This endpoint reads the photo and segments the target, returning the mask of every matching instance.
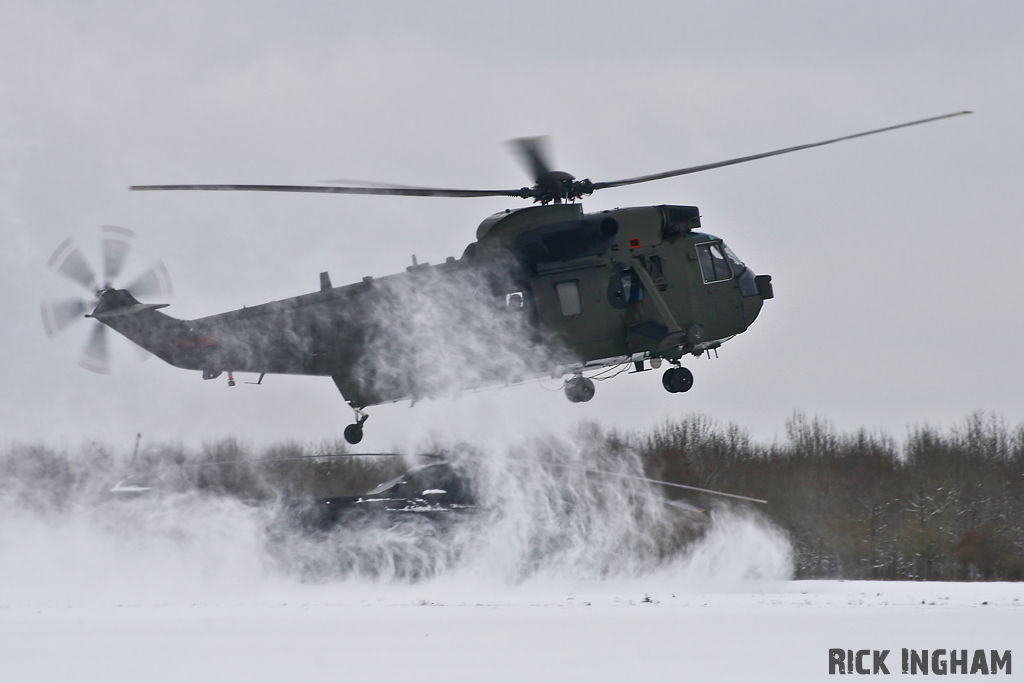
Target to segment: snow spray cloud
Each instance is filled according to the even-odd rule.
[[[552,373],[572,360],[556,339],[544,337],[536,321],[536,314],[525,278],[516,276],[522,267],[511,258],[491,257],[484,263],[456,261],[437,268],[415,266],[407,273],[374,280],[350,312],[344,327],[361,330],[357,359],[341,383],[359,402],[372,403],[410,398],[414,400],[459,395],[463,390],[516,382]]]
[[[540,437],[498,452],[483,454],[479,475],[482,505],[487,510],[473,536],[465,542],[471,547],[466,564],[480,572],[496,572],[513,581],[537,575],[566,575],[575,578],[596,578],[638,575],[666,565],[696,537],[702,525],[699,515],[669,506],[643,477],[642,463],[636,452],[616,437],[603,434],[595,425],[582,425],[572,438]]]
[[[365,576],[388,580],[414,580],[447,574],[495,578],[514,583],[534,578],[593,579],[642,576],[657,573],[686,578],[692,584],[731,585],[749,579],[788,579],[792,573],[792,551],[786,535],[750,509],[722,505],[708,514],[686,504],[666,499],[658,486],[645,479],[641,456],[626,441],[586,423],[572,437],[540,436],[509,446],[484,449],[463,445],[445,450],[449,463],[471,485],[476,503],[472,510],[432,515],[364,519],[354,524],[342,524],[323,534],[284,533],[276,535],[268,550],[280,569],[316,581],[345,576]]]
[[[297,570],[307,578],[326,578],[340,574],[362,574],[387,578],[416,579],[454,571],[501,578],[514,582],[537,576],[565,576],[584,578],[638,575],[672,562],[700,532],[700,515],[668,505],[643,477],[639,457],[629,448],[590,425],[582,427],[573,438],[541,437],[504,449],[479,449],[463,445],[448,450],[446,456],[456,472],[472,488],[475,504],[471,510],[447,512],[443,519],[429,515],[361,521],[356,525],[342,525],[323,535],[284,534],[276,539],[281,545],[270,547],[282,566]]]
[[[639,455],[621,440],[585,425],[572,437],[536,438],[501,449],[450,448],[450,463],[474,488],[478,505],[462,513],[368,517],[322,531],[297,526],[287,507],[269,495],[281,482],[257,467],[226,478],[213,476],[200,464],[273,455],[222,444],[197,454],[166,446],[141,454],[155,476],[122,482],[120,497],[110,495],[111,485],[121,480],[128,464],[104,449],[90,446],[75,452],[15,446],[0,454],[0,605],[159,602],[230,599],[234,595],[256,595],[277,585],[329,582],[352,578],[404,582],[441,577],[496,579],[515,584],[533,578],[591,579],[664,575],[694,584],[724,585],[751,578],[784,579],[791,575],[791,552],[784,535],[753,513],[717,509],[709,516],[669,504],[649,481],[631,478],[643,474]],[[365,482],[389,478],[402,464],[394,458],[386,465],[366,465],[352,485],[366,490]],[[132,493],[129,488],[159,481],[164,490]],[[338,460],[323,461],[323,472],[339,470]]]
[[[109,489],[122,478],[128,463],[100,446],[88,445],[75,452],[53,450],[45,447],[13,445],[0,455],[0,605],[163,602],[224,596],[266,583],[261,536],[261,512],[233,496],[215,495],[193,488],[157,496],[145,495],[118,500]]]

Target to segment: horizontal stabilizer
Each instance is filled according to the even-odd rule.
[[[170,304],[148,304],[139,303],[110,309],[97,313],[90,314],[86,316],[100,320],[104,320],[119,316],[135,314],[148,310],[154,310],[168,307]]]

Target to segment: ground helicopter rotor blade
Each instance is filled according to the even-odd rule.
[[[389,453],[335,453],[331,454],[318,454],[294,456],[212,461],[198,463],[177,465],[181,468],[238,465],[247,465],[261,463],[295,461],[313,461],[331,458],[345,458],[378,457],[398,458],[417,457],[444,460],[443,455],[433,454],[411,454]]]
[[[876,129],[817,142],[799,145],[732,159],[642,176],[614,181],[593,183],[594,190],[635,184],[695,173],[699,172],[793,152],[898,129],[954,117],[971,114],[971,111],[962,111],[954,113],[947,114]]]
[[[578,467],[553,463],[540,463],[546,466],[558,469],[572,470],[609,477],[629,480],[642,481],[648,483],[725,497],[764,504],[769,502],[762,499],[703,488],[658,480],[643,476],[599,470],[585,467]]]
[[[83,318],[89,309],[89,303],[83,298],[73,298],[62,300],[48,301],[41,303],[41,311],[44,327],[48,337],[52,338],[75,321]]]
[[[109,350],[106,325],[97,322],[94,327],[87,342],[79,363],[85,369],[102,374],[110,373],[109,362]]]
[[[499,190],[476,190],[390,186],[371,187],[339,186],[269,185],[205,184],[190,184],[188,185],[139,185],[129,187],[134,191],[200,190],[205,191],[246,191],[345,194],[433,197],[478,197],[501,196],[528,198],[532,196],[530,188]]]
[[[97,287],[96,277],[94,272],[85,259],[80,249],[72,245],[72,238],[68,238],[55,250],[48,262],[48,266],[55,268],[63,275],[80,284],[91,292],[95,292]]]
[[[156,298],[168,296],[172,293],[171,283],[169,274],[162,261],[158,261],[124,288],[137,298]]]
[[[104,236],[101,243],[104,266],[104,284],[110,286],[120,273],[127,258],[135,233],[128,229],[115,226],[106,225],[100,227]]]

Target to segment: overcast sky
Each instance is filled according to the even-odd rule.
[[[953,425],[975,410],[995,411],[1014,424],[1024,419],[1022,220],[1024,209],[1024,8],[1019,2],[534,2],[173,2],[0,2],[0,350],[0,439],[73,444],[95,438],[128,449],[135,434],[194,443],[230,435],[256,443],[337,438],[352,415],[328,378],[270,376],[260,388],[210,380],[152,359],[140,364],[127,343],[113,343],[114,374],[94,375],[76,365],[91,323],[77,325],[50,342],[39,320],[40,299],[77,293],[73,285],[44,267],[52,250],[69,235],[94,245],[99,224],[123,225],[140,234],[125,279],[161,257],[175,281],[169,315],[192,318],[316,290],[322,269],[338,284],[399,271],[416,258],[433,263],[460,254],[485,216],[518,203],[510,198],[468,200],[227,193],[129,193],[129,184],[191,182],[302,183],[341,178],[461,187],[520,187],[529,181],[502,143],[515,136],[551,134],[558,167],[597,182],[717,160],[965,109],[975,115],[731,168],[599,193],[584,202],[585,210],[668,203],[699,205],[705,230],[722,237],[756,272],[772,274],[776,295],[749,331],[724,345],[717,360],[691,359],[696,386],[687,395],[667,395],[654,372],[602,382],[592,403],[571,405],[551,382],[418,404],[374,407],[362,446],[372,450],[420,443],[432,433],[447,439],[487,440],[562,429],[586,418],[626,431],[696,412],[745,427],[760,440],[780,436],[794,410],[827,418],[843,429],[881,429],[900,437],[913,424]]]

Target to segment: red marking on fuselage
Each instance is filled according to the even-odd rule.
[[[190,337],[177,340],[174,343],[176,348],[182,350],[206,347],[217,345],[217,341],[213,337],[207,336],[197,336],[195,337]]]

